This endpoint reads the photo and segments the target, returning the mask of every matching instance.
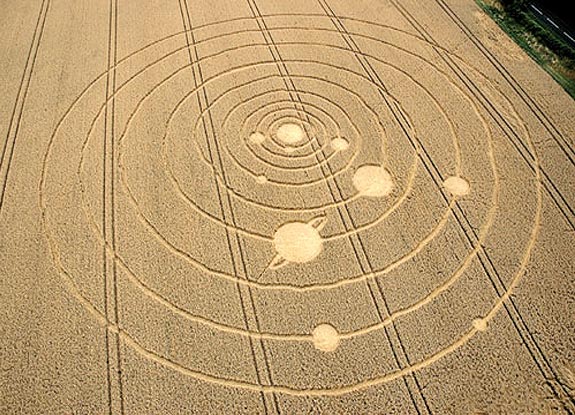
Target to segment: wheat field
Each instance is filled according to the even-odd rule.
[[[6,1],[2,4],[0,142],[0,414],[520,414],[575,413],[575,104],[567,94],[490,20],[472,0],[242,0],[106,0],[65,2],[61,0]]]

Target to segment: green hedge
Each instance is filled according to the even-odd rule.
[[[555,34],[539,24],[536,19],[527,9],[527,2],[522,0],[499,0],[504,7],[504,11],[481,0],[476,0],[479,5],[487,14],[491,16],[502,29],[543,68],[575,99],[575,78],[569,72],[575,70],[575,51],[568,45],[561,41],[552,41],[553,36],[557,38]],[[550,56],[549,52],[541,51],[538,45],[544,45],[554,57]]]
[[[575,49],[553,31],[540,24],[529,9],[529,2],[526,0],[500,0],[507,16],[514,20],[522,26],[542,44],[559,56],[567,59],[567,65],[571,68],[575,68]]]

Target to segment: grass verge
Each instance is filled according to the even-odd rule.
[[[535,61],[555,79],[571,97],[575,99],[575,50],[552,31],[540,24],[529,10],[519,10],[512,14],[506,12],[499,2],[491,0],[476,0],[477,4]]]

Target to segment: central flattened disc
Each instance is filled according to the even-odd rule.
[[[283,143],[289,145],[293,145],[303,141],[306,135],[303,129],[300,125],[292,123],[286,123],[281,125],[278,129],[276,133],[276,137]]]
[[[273,239],[273,244],[278,254],[284,259],[290,262],[297,263],[309,262],[318,256],[322,250],[322,239],[317,230],[309,224],[300,222],[293,222],[281,226],[276,232]]]

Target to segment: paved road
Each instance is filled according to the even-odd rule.
[[[568,43],[575,47],[575,30],[569,27],[559,19],[549,12],[544,9],[541,5],[535,4],[530,4],[530,7],[534,14],[540,22],[552,30],[560,36],[564,38]]]

